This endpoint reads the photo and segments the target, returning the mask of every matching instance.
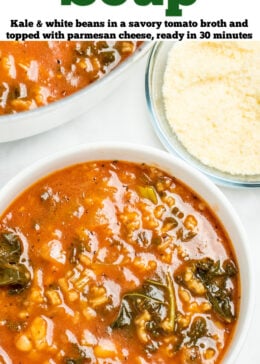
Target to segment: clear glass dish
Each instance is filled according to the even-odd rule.
[[[219,185],[234,187],[260,187],[260,175],[232,175],[210,167],[203,164],[196,158],[190,154],[178,139],[168,122],[165,112],[162,92],[163,78],[169,52],[173,45],[173,42],[158,42],[153,47],[147,64],[145,80],[146,99],[152,123],[156,133],[160,140],[169,152],[176,155],[208,176],[216,183]]]

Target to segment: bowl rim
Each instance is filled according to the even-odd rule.
[[[211,209],[214,208],[204,196],[204,193],[212,197],[227,214],[227,216],[239,234],[240,242],[245,263],[245,268],[244,275],[240,274],[242,297],[239,314],[243,313],[242,319],[237,322],[234,334],[224,355],[223,362],[230,364],[234,363],[246,339],[252,319],[255,305],[255,283],[251,253],[246,233],[238,215],[228,199],[223,193],[210,179],[193,167],[184,162],[180,159],[161,149],[143,145],[130,143],[114,142],[98,142],[86,144],[81,144],[52,154],[37,161],[23,169],[1,188],[0,193],[0,218],[11,203],[24,191],[38,181],[56,171],[84,162],[99,160],[112,160],[117,159],[136,163],[143,162],[160,168],[170,174],[174,175],[172,171],[177,168],[177,178],[207,202]],[[216,209],[215,214],[222,223],[228,234],[227,222],[220,218]],[[239,261],[236,248],[237,242],[231,240],[238,261]],[[199,192],[190,184],[198,184],[203,192]],[[179,177],[179,173],[189,177],[187,181]],[[249,297],[243,297],[243,291],[245,287]],[[98,154],[100,157],[90,157]],[[241,313],[242,302],[244,309]],[[244,269],[239,263],[240,268]]]
[[[161,41],[154,44],[152,48],[146,65],[145,76],[145,90],[146,102],[151,122],[156,134],[161,142],[169,152],[179,157],[209,177],[212,181],[221,186],[237,188],[255,188],[260,187],[260,175],[256,175],[257,177],[259,176],[259,180],[255,181],[248,181],[236,180],[234,175],[216,170],[204,164],[190,154],[187,150],[184,153],[173,145],[170,140],[170,137],[167,132],[163,129],[161,120],[156,111],[156,107],[153,101],[152,84],[152,77],[154,70],[153,63],[156,58],[157,57],[161,47],[163,47],[165,42]],[[169,43],[173,46],[177,42],[166,42]],[[192,162],[187,156],[193,158]],[[175,136],[174,131],[171,135]],[[221,177],[221,174],[226,175]],[[181,144],[180,142],[177,143]]]

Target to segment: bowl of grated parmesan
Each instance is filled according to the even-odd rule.
[[[146,72],[146,99],[153,126],[159,138],[168,151],[178,156],[201,171],[212,179],[216,184],[237,187],[260,187],[260,70],[259,66],[260,56],[260,41],[242,41],[208,42],[190,41],[188,42],[159,42],[154,45],[148,61]]]

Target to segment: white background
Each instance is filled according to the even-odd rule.
[[[144,78],[146,57],[132,68],[129,78],[125,81],[106,99],[102,103],[102,108],[99,101],[97,106],[85,115],[62,126],[37,136],[14,142],[0,144],[0,188],[18,172],[33,162],[52,153],[77,144],[98,141],[112,141],[129,142],[148,145],[164,149],[154,132],[150,122],[146,105],[144,90]],[[260,279],[260,266],[259,262],[260,252],[260,189],[237,189],[221,188],[235,208],[247,232],[252,253],[256,279]],[[260,306],[260,290],[256,291],[256,307],[247,340],[235,364],[260,364],[259,348]]]

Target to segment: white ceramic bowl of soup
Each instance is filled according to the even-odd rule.
[[[114,89],[122,83],[126,79],[130,71],[134,66],[148,51],[152,47],[152,42],[143,42],[136,50],[135,52],[100,79],[66,97],[53,102],[45,106],[41,106],[37,108],[27,111],[19,112],[11,114],[0,115],[0,142],[7,142],[24,138],[44,132],[70,121],[83,114],[98,103],[101,103],[104,98],[112,93]]]
[[[65,150],[41,160],[22,171],[3,187],[0,192],[0,216],[4,212],[14,199],[23,191],[40,179],[56,171],[75,164],[91,161],[104,160],[119,160],[137,163],[145,163],[158,168],[175,177],[182,182],[190,189],[197,193],[209,206],[222,223],[233,245],[237,260],[240,274],[241,284],[241,297],[240,308],[234,336],[223,360],[222,363],[229,364],[235,363],[244,342],[249,328],[254,305],[253,285],[254,287],[252,267],[249,250],[249,243],[242,225],[238,217],[231,204],[219,189],[206,177],[195,169],[179,159],[164,151],[152,147],[136,145],[124,143],[95,143],[87,145],[80,145],[71,149]]]

